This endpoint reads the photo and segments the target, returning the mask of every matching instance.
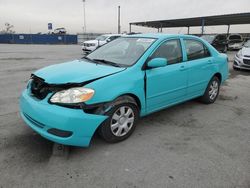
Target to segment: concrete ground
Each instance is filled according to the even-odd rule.
[[[74,45],[65,46],[41,45],[6,45],[0,44],[0,176],[0,187],[79,187],[132,188],[138,187],[149,188],[161,188],[165,187],[176,188],[250,188],[250,72],[242,71],[234,71],[230,68],[230,78],[222,88],[218,99],[213,105],[204,105],[194,100],[153,114],[140,120],[134,134],[124,142],[113,144],[106,143],[97,136],[93,139],[90,148],[83,148],[71,147],[68,156],[57,154],[57,150],[53,150],[53,143],[42,138],[25,125],[18,113],[18,99],[31,73],[41,67],[82,57],[80,46]],[[229,52],[231,63],[235,52]]]

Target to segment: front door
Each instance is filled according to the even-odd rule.
[[[171,105],[181,101],[185,99],[187,84],[187,69],[188,71],[187,63],[183,61],[183,56],[181,44],[179,39],[171,39],[161,44],[159,48],[155,51],[151,57],[151,59],[156,58],[166,58],[168,63],[165,67],[154,68],[146,70],[146,99],[147,111],[148,113],[159,110],[163,108]]]

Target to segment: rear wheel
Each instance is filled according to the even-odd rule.
[[[200,98],[201,102],[205,103],[206,104],[210,104],[215,102],[219,93],[220,87],[220,81],[218,77],[216,76],[214,76],[210,81],[203,96]]]
[[[136,122],[138,118],[139,113],[138,108],[135,101],[131,103],[127,101],[130,101],[133,98],[129,97],[129,100],[125,99],[127,98],[121,97],[114,101],[115,106],[104,115],[106,115],[110,116],[107,120],[103,122],[98,131],[100,135],[105,141],[113,143],[122,141],[129,137],[133,132],[134,131],[136,126]]]

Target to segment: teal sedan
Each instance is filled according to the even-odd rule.
[[[25,123],[42,136],[54,142],[66,145],[80,146],[85,147],[89,146],[92,137],[96,131],[105,141],[114,143],[124,140],[130,136],[135,129],[137,120],[141,117],[171,106],[196,98],[206,104],[214,103],[219,93],[221,84],[228,78],[228,60],[226,55],[219,52],[207,42],[198,37],[186,35],[146,34],[141,34],[130,36],[123,36],[101,47],[79,60],[49,66],[34,72],[20,98],[20,113]]]

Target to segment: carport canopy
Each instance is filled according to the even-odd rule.
[[[202,28],[201,34],[202,33],[203,35],[204,30],[204,26],[212,26],[227,25],[228,27],[228,31],[227,31],[229,34],[230,25],[250,24],[250,12],[248,13],[244,13],[230,14],[211,16],[198,17],[188,18],[179,19],[163,20],[150,21],[138,22],[134,22],[130,23],[130,33],[131,31],[131,27],[132,25],[145,27],[154,28],[158,29],[158,31],[162,31],[162,27],[163,28],[188,27],[188,35],[189,33],[189,29],[190,27],[201,26]]]

